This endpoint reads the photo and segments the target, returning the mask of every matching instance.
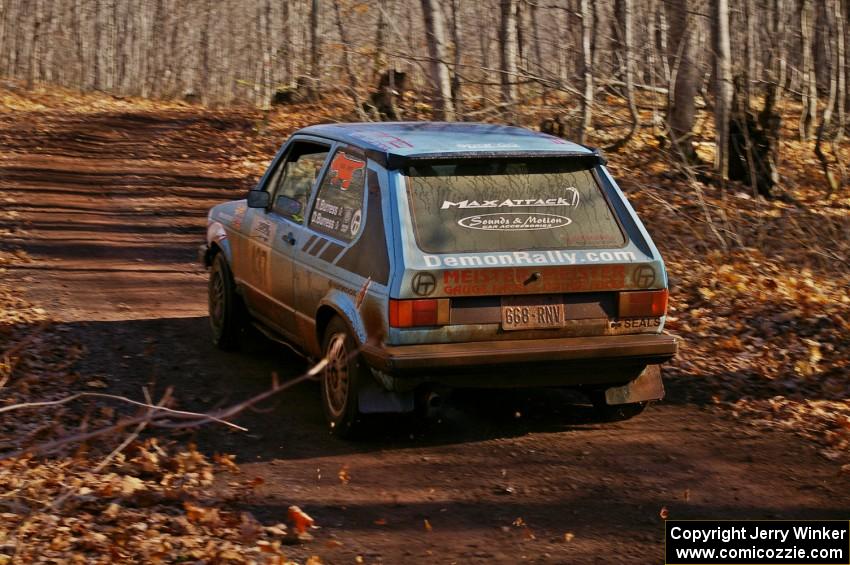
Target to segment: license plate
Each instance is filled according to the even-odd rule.
[[[501,303],[501,311],[502,329],[507,330],[542,329],[560,328],[565,326],[565,309],[560,297],[503,297]]]

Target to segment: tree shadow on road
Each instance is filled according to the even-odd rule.
[[[330,435],[321,410],[318,382],[305,382],[280,393],[278,397],[239,415],[234,421],[250,429],[246,433],[211,424],[192,434],[194,439],[203,450],[236,453],[241,460],[311,457],[427,445],[451,444],[522,435],[535,432],[579,431],[596,427],[595,414],[582,395],[574,391],[555,389],[492,390],[458,390],[449,395],[440,411],[425,420],[406,414],[375,415],[369,418],[359,441],[343,441]],[[88,351],[77,367],[83,375],[96,375],[109,383],[110,392],[141,399],[143,386],[156,398],[171,386],[180,408],[204,412],[245,400],[270,388],[273,374],[283,381],[306,372],[307,362],[284,347],[257,336],[242,352],[222,352],[210,345],[207,317],[193,317],[70,323],[66,324]]]

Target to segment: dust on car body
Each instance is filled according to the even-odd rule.
[[[215,343],[224,348],[237,347],[243,327],[249,324],[313,357],[329,359],[322,375],[322,405],[332,429],[344,436],[354,432],[365,413],[413,411],[421,391],[436,387],[505,387],[560,386],[581,387],[606,417],[621,418],[637,414],[647,402],[664,396],[659,365],[676,354],[677,340],[663,331],[669,291],[664,263],[649,235],[595,150],[521,128],[484,124],[406,123],[320,125],[299,130],[285,143],[248,199],[220,204],[210,211],[203,260],[210,269],[210,322]]]

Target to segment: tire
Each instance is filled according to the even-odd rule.
[[[600,391],[594,391],[589,395],[598,419],[605,422],[613,422],[626,421],[639,415],[645,410],[649,403],[647,402],[642,402],[614,405],[607,404],[604,390]]]
[[[231,351],[239,349],[240,336],[245,325],[246,317],[243,304],[236,292],[232,274],[223,253],[217,253],[214,258],[211,269],[208,290],[209,319],[213,345],[222,350]]]
[[[359,354],[355,354],[357,348],[356,343],[344,321],[338,317],[334,317],[329,323],[324,333],[322,353],[329,361],[322,373],[321,382],[321,391],[323,411],[333,434],[341,438],[350,438],[355,437],[362,423],[362,415],[359,410],[359,390],[365,378],[369,378],[366,366]]]

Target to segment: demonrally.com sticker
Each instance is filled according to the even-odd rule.
[[[521,251],[497,253],[485,253],[470,255],[423,255],[424,261],[428,267],[518,266],[528,265],[574,265],[584,263],[613,262],[630,262],[638,260],[633,251],[602,251],[568,252],[557,250],[550,251],[530,252]]]

